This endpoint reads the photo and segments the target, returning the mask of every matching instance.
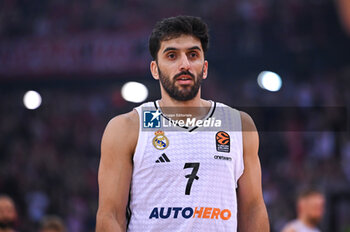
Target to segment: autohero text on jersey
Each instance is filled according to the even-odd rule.
[[[228,209],[224,209],[222,210],[218,208],[206,207],[195,207],[194,209],[190,207],[184,207],[186,208],[178,207],[155,207],[151,212],[149,219],[160,219],[175,218],[182,217],[186,219],[194,218],[211,219],[217,219],[226,220],[230,219],[231,215],[231,211]]]

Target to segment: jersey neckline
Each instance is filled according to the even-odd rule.
[[[198,128],[198,126],[191,127],[183,126],[178,125],[178,123],[170,119],[164,115],[162,111],[160,106],[159,105],[159,100],[157,100],[153,102],[156,109],[157,111],[158,109],[161,114],[161,116],[178,127],[187,130],[189,132],[191,132]],[[209,111],[203,119],[203,120],[207,120],[212,117],[216,108],[216,102],[211,100],[209,100],[211,103],[210,109]]]

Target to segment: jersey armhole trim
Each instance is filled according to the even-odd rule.
[[[141,164],[145,147],[145,141],[144,141],[147,136],[142,136],[142,125],[143,127],[142,119],[142,115],[141,107],[136,107],[135,110],[137,111],[139,119],[139,126],[138,135],[138,139],[133,157],[133,159],[134,169],[139,167]]]
[[[240,178],[244,172],[244,156],[243,145],[243,141],[242,120],[241,115],[239,110],[233,109],[236,111],[238,120],[239,121],[238,125],[240,125],[240,127],[238,131],[240,131],[239,135],[240,141],[240,145],[241,161],[241,166],[242,168],[238,174],[235,181],[236,181],[236,189],[238,186],[238,182]]]

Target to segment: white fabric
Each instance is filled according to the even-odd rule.
[[[131,232],[138,231],[191,231],[195,232],[210,231],[237,231],[237,205],[236,192],[237,182],[244,170],[241,120],[239,111],[218,103],[212,116],[218,119],[225,120],[233,125],[232,130],[226,131],[230,136],[230,152],[219,152],[216,148],[216,131],[202,131],[198,129],[191,132],[181,127],[181,131],[165,131],[165,135],[169,141],[169,146],[163,150],[157,150],[152,143],[156,129],[149,131],[143,130],[143,107],[155,107],[153,102],[148,102],[136,108],[140,119],[140,130],[136,149],[133,159],[133,168],[129,207],[131,211],[131,216],[127,230]],[[191,174],[194,168],[188,168],[184,169],[185,163],[200,163],[197,174],[198,180],[194,178],[189,196],[184,193],[189,180],[185,176]],[[156,162],[164,152],[171,162]],[[225,157],[219,160],[218,156]]]

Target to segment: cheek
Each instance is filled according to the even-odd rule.
[[[317,217],[322,216],[323,212],[324,212],[324,208],[323,205],[319,204],[316,204],[312,206],[310,210],[310,214],[312,214],[312,215]]]
[[[163,62],[163,63],[160,64],[159,62],[158,67],[158,74],[160,69],[162,75],[168,77],[172,77],[177,74],[177,69],[175,65],[171,63],[169,64]]]
[[[206,70],[206,69],[205,65],[203,61],[199,61],[193,64],[193,69],[197,71],[196,72],[200,73],[201,72],[203,71],[204,73]]]

